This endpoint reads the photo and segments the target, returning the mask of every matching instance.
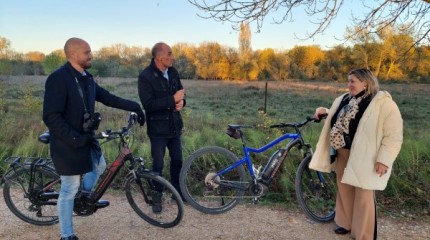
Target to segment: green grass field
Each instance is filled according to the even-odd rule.
[[[265,105],[265,82],[235,82],[182,80],[186,91],[187,105],[182,112],[185,126],[183,137],[184,155],[185,160],[194,150],[204,146],[215,145],[225,147],[239,155],[241,151],[241,141],[229,138],[225,133],[228,124],[244,124],[256,126],[245,131],[249,146],[259,147],[279,136],[280,131],[267,128],[272,124],[282,122],[298,122],[313,114],[316,107],[321,106],[329,107],[335,97],[346,91],[346,83],[308,82],[268,82],[266,114],[262,111]],[[417,214],[428,215],[430,210],[430,149],[427,145],[430,141],[430,89],[428,85],[420,84],[382,84],[380,89],[389,91],[400,108],[404,121],[404,143],[399,156],[395,163],[392,177],[386,190],[376,195],[382,209]],[[0,76],[0,123],[2,133],[0,135],[0,160],[10,156],[48,156],[48,147],[37,141],[37,136],[47,129],[41,119],[45,76]],[[284,166],[283,172],[274,183],[267,201],[275,201],[295,203],[292,179],[299,156],[293,154],[294,159]],[[137,79],[106,78],[97,80],[99,84],[117,95],[138,101],[137,88]],[[98,104],[96,108],[102,113],[103,121],[99,129],[117,128],[125,124],[128,113]],[[149,145],[145,128],[136,129],[133,147],[135,154],[150,160]],[[315,146],[322,124],[314,123],[304,129],[304,137]],[[117,153],[117,147],[112,143],[102,146],[107,160],[112,162]],[[262,166],[274,150],[254,157],[254,163]],[[6,167],[5,163],[0,163],[0,174],[4,173]]]

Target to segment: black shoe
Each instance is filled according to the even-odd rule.
[[[348,230],[342,227],[336,227],[338,228],[334,229],[334,232],[337,234],[343,235],[348,233],[351,231],[349,230]]]
[[[105,200],[100,200],[94,204],[97,209],[104,208],[108,206],[109,206],[110,202],[109,204],[109,201]]]
[[[152,194],[152,204],[153,202],[152,209],[153,213],[160,213],[162,210],[162,193],[156,192]]]
[[[68,237],[62,238],[59,239],[61,240],[79,240],[79,238],[77,236],[73,235]]]

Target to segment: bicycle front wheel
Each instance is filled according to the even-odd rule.
[[[5,176],[5,183],[3,189],[3,194],[6,205],[12,212],[15,215],[22,220],[31,224],[38,225],[52,225],[58,222],[57,208],[56,207],[58,195],[60,187],[59,175],[52,169],[44,167],[36,167],[34,175],[33,188],[29,188],[31,184],[30,179],[30,166],[26,166],[15,171],[9,176]]]
[[[325,223],[330,222],[334,219],[335,213],[335,205],[337,189],[336,182],[336,176],[334,172],[326,173],[313,170],[308,167],[312,156],[308,156],[303,159],[298,168],[296,175],[295,182],[296,197],[300,206],[308,217],[316,222]]]
[[[231,165],[238,160],[234,154],[225,148],[215,147],[205,147],[198,150],[191,155],[189,157],[182,167],[180,177],[180,185],[182,194],[187,202],[196,209],[204,213],[217,214],[225,212],[231,209],[237,205],[244,194],[247,184],[245,181],[245,174],[244,167],[241,165],[226,172],[220,176],[216,176],[217,172]]]
[[[184,210],[183,202],[179,194],[173,186],[165,179],[149,171],[141,171],[136,172],[137,178],[131,175],[126,179],[125,188],[126,197],[133,210],[142,218],[149,223],[158,227],[167,228],[173,227],[179,224],[182,219]]]

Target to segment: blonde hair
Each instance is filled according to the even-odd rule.
[[[362,82],[366,82],[367,83],[367,87],[365,91],[365,95],[375,96],[376,94],[379,90],[379,83],[377,79],[371,71],[367,69],[363,68],[358,68],[360,69],[355,69],[350,71],[347,76],[353,75]]]

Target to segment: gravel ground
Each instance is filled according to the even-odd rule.
[[[76,217],[74,221],[77,236],[83,240],[115,240],[120,239],[124,240],[145,239],[181,239],[185,240],[198,239],[317,239],[325,240],[330,239],[350,239],[350,236],[338,236],[333,233],[334,223],[324,224],[315,223],[307,219],[301,212],[278,207],[272,207],[248,204],[246,201],[229,212],[218,215],[203,214],[186,204],[184,218],[177,227],[165,229],[156,227],[149,224],[142,219],[131,209],[124,195],[108,194],[103,197],[112,203],[108,208],[99,210],[96,214],[88,217]],[[42,239],[46,240],[59,239],[59,224],[52,226],[36,226],[23,222],[13,215],[6,206],[2,197],[2,190],[0,190],[1,197],[0,202],[0,239],[12,240],[19,239]],[[379,217],[378,222],[379,239],[401,240],[406,239],[430,239],[430,221],[429,217],[419,220],[395,219],[388,217]]]

